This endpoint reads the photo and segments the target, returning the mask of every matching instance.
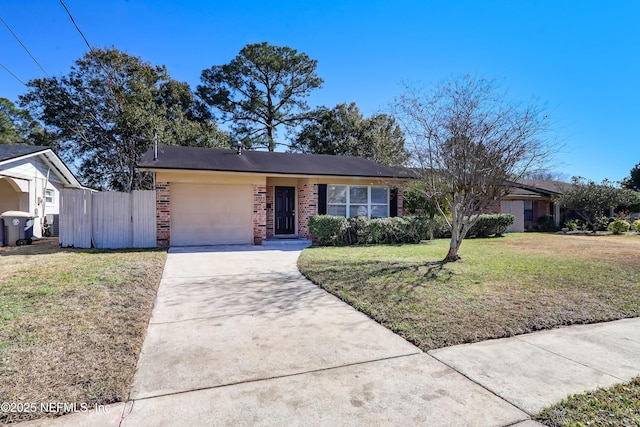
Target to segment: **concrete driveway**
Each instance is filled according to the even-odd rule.
[[[289,247],[284,250],[231,246],[210,248],[171,248],[122,424],[127,427],[157,425],[354,425],[506,426],[529,420],[528,415],[445,365],[308,281],[297,271],[296,262],[302,247]]]
[[[433,350],[427,354],[303,278],[295,266],[302,247],[233,247],[170,249],[129,400],[109,406],[109,411],[73,414],[55,419],[41,419],[23,424],[32,427],[76,427],[88,425],[109,427],[162,426],[213,426],[350,425],[507,426],[530,427],[541,426],[528,417],[569,394],[626,381],[640,374],[640,318],[556,329],[519,336]]]

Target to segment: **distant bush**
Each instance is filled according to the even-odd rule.
[[[566,221],[564,225],[570,231],[576,231],[578,227],[576,220],[572,219],[567,221]]]
[[[628,232],[630,228],[630,224],[626,221],[621,219],[615,219],[614,221],[609,224],[607,229],[614,234],[620,234]]]
[[[484,214],[479,216],[477,222],[473,225],[468,234],[468,236],[484,237],[488,237],[492,235],[500,236],[504,234],[507,228],[515,222],[515,217],[510,214],[498,214],[492,215]]]
[[[597,216],[594,221],[594,226],[592,231],[603,231],[608,230],[608,227],[612,220],[607,216],[601,215],[602,216]]]
[[[347,244],[346,240],[349,228],[349,223],[347,219],[341,216],[323,215],[316,215],[309,218],[309,229],[312,235],[313,234],[320,245],[332,245],[337,246]]]
[[[639,219],[635,221],[634,220],[633,225],[635,230],[640,233],[640,219]]]

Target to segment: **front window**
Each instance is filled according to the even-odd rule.
[[[53,203],[54,201],[54,190],[50,189],[46,189],[45,192],[45,202],[48,203]]]
[[[533,221],[533,202],[530,200],[525,200],[524,203],[524,221]]]
[[[327,185],[327,214],[331,215],[348,217],[367,216],[372,218],[389,217],[389,195],[387,187],[363,186]]]

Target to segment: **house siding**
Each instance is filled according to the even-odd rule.
[[[39,157],[34,156],[13,161],[9,161],[0,167],[0,213],[9,210],[16,210],[28,212],[34,215],[33,233],[35,237],[42,237],[42,226],[46,215],[60,214],[60,191],[64,187],[54,170],[41,161]],[[45,188],[53,191],[52,202],[46,202],[44,192]],[[47,175],[50,176],[47,182]]]
[[[156,182],[156,238],[158,247],[170,247],[170,226],[171,222],[170,207],[170,186],[169,182]]]

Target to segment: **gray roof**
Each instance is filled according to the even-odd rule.
[[[43,146],[37,146],[18,144],[0,144],[0,161],[11,160],[9,159],[17,158],[49,149],[49,147]]]
[[[512,184],[513,187],[549,196],[559,195],[572,188],[572,184],[564,182],[551,180],[539,180],[521,179]]]
[[[35,146],[19,144],[12,145],[10,144],[0,144],[0,170],[6,164],[11,164],[13,159],[18,159],[22,157],[28,157],[37,156],[48,166],[53,168],[54,173],[56,173],[65,187],[81,188],[82,186],[73,173],[51,148],[46,146]]]
[[[273,174],[332,176],[355,176],[389,178],[395,178],[405,176],[402,170],[385,166],[364,158],[341,156],[274,152],[243,150],[241,154],[231,149],[217,149],[194,147],[168,146],[160,145],[158,149],[158,158],[153,160],[153,149],[146,152],[138,164],[139,168],[157,169],[204,170],[231,172],[244,172]]]

